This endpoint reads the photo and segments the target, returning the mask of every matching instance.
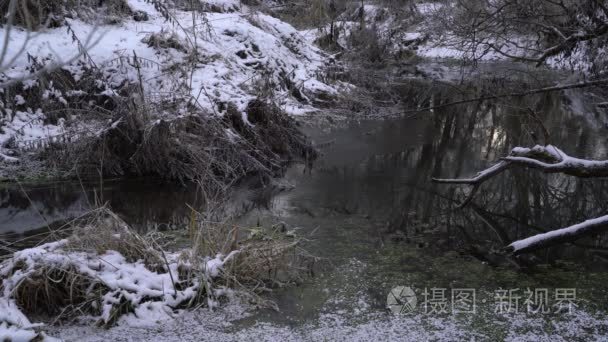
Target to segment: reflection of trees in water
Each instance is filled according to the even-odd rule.
[[[552,141],[558,141],[568,154],[598,158],[604,153],[602,137],[588,121],[564,107],[562,94],[543,94],[538,96],[493,103],[474,103],[444,109],[420,116],[425,123],[423,142],[412,146],[404,146],[401,151],[377,154],[370,157],[356,169],[345,167],[327,179],[326,200],[338,203],[352,211],[360,210],[377,218],[388,218],[388,233],[402,232],[410,239],[417,235],[436,245],[469,250],[475,246],[483,246],[484,252],[502,249],[506,243],[541,232],[570,225],[608,212],[608,182],[555,175],[547,175],[521,170],[511,170],[502,176],[485,183],[470,205],[462,209],[457,208],[469,192],[466,188],[437,185],[430,182],[431,177],[456,178],[468,175],[486,167],[518,145],[527,146],[545,142],[542,127],[530,113],[534,113],[547,128]],[[411,128],[413,119],[386,123],[376,136],[382,136],[376,144],[398,144],[405,139],[400,135],[421,133]],[[579,248],[566,248],[562,246],[535,254],[545,260],[551,260],[551,256],[584,257],[588,253],[597,253],[598,248],[590,251]],[[577,245],[601,245],[606,241],[602,236],[577,242]],[[438,96],[432,101],[454,101],[448,93],[443,99]]]
[[[60,184],[49,186],[42,186],[24,189],[19,186],[6,186],[0,189],[0,240],[14,240],[13,234],[7,235],[5,233],[14,232],[18,233],[51,225],[72,215],[77,211],[82,210],[80,207],[86,207],[86,201],[83,200],[82,194],[69,191],[66,184],[60,183]]]
[[[464,237],[468,241],[460,243],[488,245],[496,249],[504,247],[506,242],[545,231],[573,224],[606,212],[608,193],[605,189],[607,183],[557,175],[546,175],[518,170],[511,170],[508,175],[488,182],[475,198],[473,206],[455,210],[457,203],[419,192],[406,196],[400,205],[409,212],[416,212],[416,216],[406,216],[396,220],[393,229],[404,229],[419,222],[427,223],[439,227],[462,227],[465,234],[450,237],[457,239]],[[463,125],[453,118],[454,114],[438,112],[434,119],[441,121],[435,128],[439,130],[432,143],[432,163],[419,162],[416,166],[417,174],[455,178],[462,176],[463,164],[480,161],[487,155],[492,160],[498,155],[507,155],[509,149],[517,145],[534,145],[540,137],[539,125],[534,125],[526,111],[534,110],[549,127],[550,138],[560,142],[569,152],[584,156],[598,157],[592,152],[598,151],[594,146],[603,143],[583,118],[574,116],[559,105],[561,101],[557,96],[547,94],[540,97],[492,106],[475,105],[462,108],[459,116],[469,118],[468,126]],[[462,201],[463,195],[458,188],[430,185],[427,189],[441,193],[448,198],[456,198]],[[556,253],[563,255],[580,256],[585,252],[580,249],[566,249],[560,248],[539,254],[551,261],[550,255]],[[600,236],[590,242],[596,244],[604,242]],[[480,165],[472,169],[481,169]],[[485,146],[485,151],[479,149]]]
[[[11,186],[0,190],[0,209],[11,209],[0,212],[0,214],[20,215],[18,219],[29,226],[22,228],[30,230],[26,235],[48,232],[47,224],[51,224],[55,230],[66,221],[100,205],[106,205],[139,232],[145,232],[150,229],[164,230],[185,227],[191,216],[191,208],[203,212],[204,200],[196,184],[168,184],[158,180],[148,179],[106,181],[103,186],[96,184],[80,184],[71,182],[52,184],[47,186],[27,187]],[[257,190],[261,185],[252,178],[237,187],[234,192],[243,196],[232,199],[233,193],[225,194],[231,199],[226,201],[226,214],[237,215],[258,206],[265,206],[276,191],[272,186],[262,190]],[[2,234],[0,239],[16,239],[21,236]],[[0,217],[0,221],[12,220],[10,217]],[[5,227],[0,227],[0,233],[7,233]],[[15,222],[17,227],[20,222]]]
[[[160,226],[160,228],[168,227],[179,218],[187,216],[188,206],[198,207],[201,202],[197,195],[196,188],[174,185],[169,185],[154,181],[130,180],[115,182],[107,182],[103,187],[96,185],[82,185],[75,183],[59,183],[46,186],[26,187],[11,186],[0,190],[0,208],[7,208],[12,213],[27,212],[27,217],[39,223],[40,228],[58,218],[66,219],[93,208],[97,205],[107,204],[121,217],[138,229],[144,230],[153,225]],[[44,216],[46,220],[41,219],[40,215]]]
[[[83,194],[73,191],[73,185],[63,183],[60,183],[47,186],[29,187],[23,188],[19,186],[10,186],[0,189],[0,208],[9,208],[11,207],[22,210],[32,209],[32,202],[37,203],[49,203],[49,205],[40,205],[40,208],[37,208],[41,213],[50,215],[66,210],[81,198]]]
[[[163,229],[170,228],[175,224],[180,224],[189,211],[188,205],[198,209],[202,201],[195,186],[183,186],[172,184],[164,184],[154,181],[122,181],[104,191],[103,201],[109,203],[111,209],[133,227],[142,232],[153,226]]]

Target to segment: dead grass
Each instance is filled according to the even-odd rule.
[[[226,255],[232,251],[239,250],[238,254],[224,268],[220,283],[225,286],[237,289],[249,294],[258,301],[265,302],[259,295],[266,292],[270,292],[273,288],[289,286],[302,282],[311,274],[318,259],[308,253],[302,246],[306,239],[298,236],[292,231],[287,231],[284,225],[279,225],[271,227],[241,227],[222,222],[213,222],[208,216],[194,212],[194,223],[190,226],[192,245],[192,254],[197,255],[212,255],[221,254]]]
[[[150,47],[157,49],[155,50],[163,49],[167,49],[171,48],[188,54],[188,49],[180,42],[179,38],[175,33],[163,32],[149,34],[141,41],[145,43]]]
[[[2,283],[0,290],[8,291],[25,314],[34,317],[52,317],[52,321],[63,320],[85,314],[96,316],[102,315],[102,308],[111,303],[111,310],[98,320],[98,324],[105,326],[113,325],[122,315],[133,313],[138,306],[166,300],[168,293],[158,296],[151,295],[138,301],[133,300],[138,292],[128,286],[116,289],[105,285],[104,281],[92,275],[90,271],[101,267],[102,256],[109,251],[117,251],[131,263],[142,262],[149,271],[169,274],[177,295],[177,290],[195,291],[194,295],[180,297],[181,301],[172,304],[171,309],[192,308],[219,302],[230,292],[256,305],[273,308],[275,304],[260,295],[277,287],[282,287],[302,281],[309,273],[317,260],[300,248],[303,240],[279,228],[246,230],[226,223],[208,222],[209,216],[193,212],[190,227],[192,248],[184,249],[177,260],[162,248],[157,234],[140,235],[133,231],[117,216],[105,208],[99,208],[72,229],[72,234],[59,250],[50,250],[48,259],[40,257],[33,266],[27,261],[9,259],[0,265],[0,273],[12,281]],[[211,276],[207,269],[207,260],[215,258],[216,254],[234,255],[217,274]],[[178,269],[178,274],[171,273],[170,269]],[[10,283],[15,279],[20,279],[17,284]],[[72,258],[79,261],[65,263]]]
[[[56,161],[64,172],[78,175],[83,178],[97,178],[101,173],[104,177],[129,176],[154,176],[181,182],[195,181],[205,188],[221,188],[249,175],[258,175],[267,178],[279,176],[290,163],[300,161],[311,164],[318,154],[309,141],[299,130],[295,122],[277,108],[258,100],[252,101],[246,110],[253,126],[244,122],[241,113],[230,107],[223,119],[213,114],[203,114],[195,107],[190,115],[165,120],[161,119],[153,120],[155,113],[176,110],[168,103],[157,105],[136,102],[131,98],[111,100],[121,105],[116,106],[112,123],[98,134],[81,139],[49,153],[46,158]],[[233,136],[228,135],[227,130],[233,131]]]
[[[100,303],[100,298],[107,290],[100,283],[81,273],[74,266],[65,269],[50,267],[45,267],[41,265],[36,271],[30,274],[17,286],[13,295],[17,304],[23,311],[31,316],[64,318],[87,314],[95,314]]]
[[[163,267],[163,259],[158,243],[152,236],[142,236],[133,230],[121,219],[112,211],[103,209],[100,213],[94,215],[85,223],[73,228],[73,232],[69,239],[69,244],[66,248],[70,250],[90,253],[100,255],[110,250],[118,252],[131,262],[135,262],[142,259],[149,269],[159,269]]]

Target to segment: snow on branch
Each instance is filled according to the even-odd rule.
[[[541,54],[537,56],[517,55],[510,54],[507,50],[503,50],[504,46],[497,47],[494,43],[489,43],[487,44],[489,48],[503,56],[516,60],[536,63],[537,68],[546,62],[548,58],[558,55],[567,51],[578,43],[583,42],[597,38],[608,33],[608,23],[602,23],[602,24],[586,32],[576,32],[566,37],[556,26],[551,26],[546,28],[562,39],[556,44],[543,50]],[[517,44],[509,40],[505,40],[510,44],[505,44],[509,47]],[[542,23],[536,23],[536,25],[542,26]]]
[[[546,173],[560,173],[583,178],[588,177],[608,177],[608,160],[591,160],[572,157],[553,145],[541,146],[537,145],[531,148],[515,147],[507,157],[503,157],[498,163],[478,173],[473,178],[451,179],[441,179],[433,178],[434,182],[443,183],[472,185],[473,189],[468,197],[461,206],[462,207],[469,203],[479,187],[482,183],[511,167],[520,167],[538,169]],[[505,248],[509,253],[518,254],[552,246],[556,244],[574,241],[584,236],[601,232],[608,229],[608,215],[563,228],[537,235],[511,243]]]
[[[433,178],[432,180],[435,182],[442,183],[463,184],[467,184],[474,185],[479,184],[506,170],[510,165],[510,163],[506,161],[501,161],[487,169],[477,173],[474,177],[470,178],[456,179],[443,179]]]
[[[517,166],[539,169],[546,173],[561,173],[573,176],[582,177],[608,177],[608,160],[604,160],[600,161],[576,158],[568,155],[558,148],[552,145],[543,146],[537,145],[531,148],[516,147],[512,149],[511,153],[496,164],[478,173],[475,177],[460,179],[443,179],[433,178],[434,182],[442,183],[463,184],[475,185],[480,184],[493,177],[501,173],[510,167]]]
[[[3,162],[10,163],[15,163],[19,162],[19,159],[14,157],[9,156],[3,153],[2,149],[0,149],[0,162],[5,161]]]
[[[539,234],[520,240],[513,242],[506,247],[507,251],[514,254],[519,254],[532,251],[543,248],[549,247],[558,244],[568,242],[572,242],[584,236],[600,233],[608,228],[608,215],[588,220],[583,222],[567,227]]]
[[[544,147],[538,145],[531,149],[523,148],[513,149],[511,155],[503,159],[511,163],[532,168],[538,168],[547,173],[563,173],[569,175],[580,177],[604,177],[608,176],[608,160],[598,161],[594,160],[582,159],[569,156],[555,146],[549,145]]]

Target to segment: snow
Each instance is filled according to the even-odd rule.
[[[545,170],[563,170],[567,168],[589,169],[590,171],[596,168],[600,169],[608,167],[608,160],[595,160],[583,159],[570,156],[555,146],[551,145],[543,146],[537,145],[532,148],[527,148],[517,147],[512,150],[512,154],[504,159],[508,161],[516,162],[520,162],[528,164],[533,164]],[[528,156],[530,153],[539,154],[545,154],[551,156],[553,159],[553,163],[548,163],[534,159]]]
[[[188,268],[192,266],[180,260],[181,253],[166,253],[168,268],[165,272],[150,270],[141,259],[131,263],[120,253],[110,250],[102,254],[69,251],[69,240],[61,240],[14,253],[13,257],[0,264],[0,277],[2,281],[0,300],[0,333],[15,338],[34,338],[31,329],[40,325],[33,325],[14,303],[12,295],[19,283],[36,272],[41,266],[65,270],[72,270],[98,284],[107,292],[101,296],[101,313],[95,320],[105,323],[110,322],[113,305],[125,300],[134,308],[134,312],[121,317],[119,322],[136,327],[150,327],[172,319],[179,313],[181,304],[200,295],[198,289],[202,286],[213,291],[213,296],[209,296],[209,308],[217,307],[216,297],[230,296],[231,292],[221,287],[212,287],[212,281],[220,275],[225,263],[237,255],[239,251],[233,251],[226,256],[219,254],[214,258],[205,258],[201,277],[180,279],[178,268]],[[179,290],[174,284],[181,283]],[[204,286],[201,281],[208,282]]]
[[[225,258],[220,254],[216,255],[216,257],[212,259],[207,259],[205,269],[207,273],[210,277],[215,278],[219,276],[224,264],[231,259],[241,251],[235,250],[228,254]]]
[[[439,3],[423,2],[424,3],[420,3],[416,4],[416,7],[419,13],[424,14],[431,14],[437,11],[443,7],[443,4]]]
[[[484,32],[480,32],[475,36],[478,46],[472,47],[470,41],[463,40],[454,33],[437,27],[437,20],[433,17],[440,17],[444,18],[451,15],[460,5],[456,2],[439,3],[435,2],[419,2],[399,9],[408,13],[400,16],[394,8],[378,5],[364,5],[365,19],[367,27],[373,27],[377,29],[378,36],[387,44],[389,53],[400,55],[401,51],[409,51],[427,59],[439,59],[474,60],[478,62],[493,62],[510,60],[510,58],[492,49],[490,45],[501,47],[501,51],[511,56],[535,57],[530,55],[537,45],[537,38],[534,34],[524,35],[519,35],[512,34],[508,37],[496,36],[484,36]],[[601,45],[584,42],[570,53],[549,57],[545,63],[552,68],[564,70],[578,70],[592,74],[594,65],[590,60],[601,61],[606,59],[606,49]],[[358,16],[359,6],[348,11],[339,16],[339,24],[343,32],[337,41],[341,46],[348,47],[348,38],[354,30],[359,28]],[[319,29],[310,29],[301,32],[311,43],[329,31],[329,26]],[[604,69],[607,63],[600,63]],[[406,12],[412,8],[412,13]]]
[[[167,96],[190,97],[203,110],[221,115],[220,104],[234,103],[242,112],[250,100],[254,99],[266,80],[271,80],[275,99],[289,114],[300,115],[316,111],[309,101],[301,102],[291,96],[283,80],[287,79],[307,98],[319,93],[338,94],[336,89],[315,79],[316,72],[326,64],[328,56],[309,42],[292,26],[264,13],[238,11],[240,2],[233,0],[215,0],[210,4],[223,11],[198,14],[196,30],[192,29],[192,12],[172,10],[172,19],[168,20],[145,0],[127,0],[131,9],[148,12],[149,20],[142,22],[127,19],[116,25],[95,26],[77,19],[66,19],[73,33],[87,49],[87,59],[64,67],[78,80],[82,76],[84,64],[88,58],[103,71],[104,77],[98,81],[105,89],[96,95],[115,95],[115,89],[125,81],[138,82],[137,69],[128,66],[135,52],[141,65],[144,87],[148,99],[160,100]],[[13,137],[18,145],[25,146],[29,142],[65,134],[67,128],[60,125],[52,125],[44,122],[45,114],[18,94],[14,102],[24,109],[15,112],[13,120],[4,117],[0,123],[0,146]],[[58,62],[69,60],[78,55],[78,45],[63,27],[41,31],[27,43],[26,53]],[[74,89],[65,94],[50,86],[43,96],[65,107],[69,106],[71,96],[77,96],[82,89]],[[144,41],[152,35],[175,38],[185,50],[150,46]],[[24,30],[14,29],[8,49],[8,56],[15,56],[28,35]],[[17,59],[13,68],[8,71],[10,77],[19,77],[27,74],[28,59],[25,53]],[[186,71],[187,77],[180,73],[181,68],[190,66],[189,52],[197,53],[194,71]],[[76,125],[70,129],[80,132],[97,130]],[[185,91],[177,89],[180,82],[189,83],[190,89]],[[28,87],[37,86],[36,80],[26,80]],[[82,122],[75,117],[70,122]],[[178,71],[167,72],[171,67]]]
[[[36,337],[38,334],[31,329],[36,325],[32,325],[28,318],[19,310],[14,301],[3,298],[0,298],[0,340],[4,341],[8,340],[16,342],[17,341],[29,341]]]
[[[0,277],[8,265],[21,262],[31,266],[43,260],[61,265],[79,265],[79,272],[94,272],[93,276],[122,292],[132,302],[139,296],[154,297],[165,296],[160,300],[140,301],[132,313],[121,318],[117,325],[108,329],[95,327],[88,318],[62,326],[42,327],[31,323],[6,296],[0,299],[0,337],[8,336],[14,340],[28,341],[36,336],[35,329],[44,329],[48,335],[39,334],[47,341],[49,334],[67,341],[191,341],[211,340],[216,341],[254,340],[265,341],[295,341],[338,340],[359,341],[382,340],[400,341],[427,340],[449,341],[456,340],[500,340],[515,341],[521,340],[564,341],[574,339],[596,340],[601,337],[608,325],[605,315],[591,313],[579,308],[565,316],[532,316],[524,314],[495,314],[492,308],[479,312],[479,316],[433,315],[416,312],[399,316],[392,315],[379,308],[366,283],[357,282],[370,266],[354,258],[336,271],[345,278],[344,288],[326,288],[320,298],[327,298],[319,313],[311,319],[294,324],[266,320],[263,315],[253,316],[257,311],[251,306],[232,300],[215,310],[199,309],[192,311],[175,310],[168,304],[175,296],[168,274],[152,272],[144,268],[141,262],[127,263],[124,257],[116,252],[109,251],[103,255],[71,253],[63,254],[67,242],[64,240],[20,252],[0,267]],[[224,263],[239,253],[234,252],[226,256],[218,255],[203,261],[209,276],[220,273]],[[479,331],[473,327],[479,319],[492,327],[488,330]],[[171,271],[176,278],[175,254],[167,254]],[[225,295],[230,298],[230,290],[218,288],[213,292],[217,296]],[[108,291],[106,302],[117,299]]]
[[[608,215],[588,220],[581,223],[567,227],[532,236],[524,239],[513,242],[509,246],[516,252],[537,244],[543,241],[578,233],[583,230],[585,230],[598,225],[608,225]]]
[[[563,319],[549,321],[552,326],[551,331],[546,331],[547,317],[532,317],[521,314],[511,315],[492,319],[491,324],[498,330],[504,331],[500,338],[476,332],[471,328],[476,322],[469,318],[464,319],[453,315],[442,316],[414,315],[394,316],[379,312],[370,312],[359,314],[356,323],[349,315],[342,313],[328,313],[322,314],[311,322],[304,322],[294,325],[266,322],[258,319],[251,324],[239,324],[238,320],[248,315],[244,308],[233,306],[213,312],[201,310],[182,314],[179,319],[163,322],[153,328],[136,327],[121,325],[108,330],[74,325],[61,328],[55,333],[66,341],[140,341],[159,340],[168,342],[179,341],[236,341],[243,340],[266,341],[454,341],[459,340],[478,341],[494,340],[517,341],[532,341],[604,340],[603,330],[608,327],[606,317],[593,315],[584,311],[577,310]]]
[[[0,338],[4,341],[8,340],[14,342],[27,342],[33,340],[38,335],[34,331],[21,329],[17,327],[8,325],[3,321],[0,325]]]
[[[2,153],[0,153],[0,159],[4,161],[4,162],[11,163],[15,163],[19,161],[19,159],[14,157],[9,156]]]

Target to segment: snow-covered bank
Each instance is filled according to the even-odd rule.
[[[303,297],[290,299],[283,303],[289,307],[296,303],[297,313],[288,308],[283,312],[269,315],[241,302],[229,302],[212,311],[205,308],[177,313],[173,319],[168,319],[149,325],[138,325],[129,320],[121,320],[119,324],[108,329],[93,326],[86,321],[72,323],[61,326],[45,327],[47,334],[68,341],[148,341],[152,340],[175,341],[238,341],[245,340],[268,341],[371,341],[418,341],[422,340],[445,341],[464,340],[487,341],[503,340],[510,341],[532,340],[547,341],[596,340],[608,331],[608,321],[605,313],[598,313],[578,307],[561,314],[525,313],[523,298],[520,303],[522,312],[514,313],[497,313],[492,292],[480,291],[476,313],[424,313],[421,304],[410,313],[395,315],[384,308],[386,298],[377,298],[373,294],[377,289],[370,288],[370,283],[358,280],[365,279],[367,271],[377,266],[350,259],[336,269],[338,283],[315,279],[321,284],[305,284],[291,293],[300,293]],[[299,314],[308,311],[307,302],[313,302],[319,306],[313,315]],[[419,294],[422,301],[422,289],[415,289]]]
[[[134,14],[109,23],[96,24],[71,14],[60,27],[44,29],[32,35],[18,26],[13,27],[7,47],[8,60],[17,57],[0,83],[12,86],[1,91],[0,140],[0,164],[19,163],[18,149],[30,150],[94,135],[108,128],[108,121],[112,120],[113,98],[124,98],[140,94],[149,104],[174,103],[176,108],[169,110],[156,110],[149,120],[167,120],[192,114],[192,106],[201,112],[222,117],[231,105],[242,114],[245,122],[249,123],[245,110],[251,101],[263,95],[289,114],[298,115],[314,112],[317,97],[325,99],[338,96],[340,86],[323,83],[315,77],[329,61],[328,56],[308,42],[290,25],[268,15],[256,12],[236,1],[229,0],[215,1],[196,11],[189,11],[182,7],[168,8],[146,0],[127,0],[127,5]],[[82,56],[49,77],[29,79],[13,84],[21,77],[29,77],[35,70],[58,61],[67,61],[84,52]],[[231,140],[230,134],[226,133],[226,139]],[[0,33],[6,33],[6,27]]]
[[[49,333],[66,341],[138,341],[161,340],[170,342],[177,341],[240,341],[244,340],[267,341],[443,341],[498,341],[543,341],[602,340],[608,328],[608,320],[605,314],[590,313],[582,309],[574,309],[571,313],[560,316],[518,314],[495,314],[491,306],[470,315],[409,313],[397,316],[371,305],[366,298],[348,298],[348,310],[326,310],[305,321],[289,324],[256,317],[254,312],[248,306],[230,304],[212,312],[205,309],[181,313],[176,320],[165,321],[153,327],[140,327],[123,324],[107,329],[103,329],[77,324],[49,329]],[[340,300],[339,289],[332,289],[339,292],[328,301]]]
[[[32,323],[28,315],[52,323],[68,319],[74,319],[86,324],[107,327],[120,324],[136,327],[152,327],[178,317],[184,310],[203,307],[210,311],[217,309],[224,302],[244,302],[259,307],[272,307],[273,303],[257,296],[263,291],[268,291],[277,284],[288,285],[302,271],[296,263],[305,260],[296,249],[300,241],[292,233],[258,228],[256,234],[240,240],[234,227],[226,225],[209,225],[205,223],[191,223],[191,247],[165,253],[160,245],[162,237],[159,233],[142,236],[136,233],[114,214],[102,208],[90,213],[91,218],[85,225],[74,227],[74,232],[68,238],[15,252],[0,264],[0,337],[5,337],[12,341],[25,341],[45,337],[46,324]]]
[[[14,302],[14,301],[2,298],[0,301],[0,339],[11,341],[29,341],[37,337],[38,335],[33,329],[39,326],[31,323],[27,317],[22,313]]]
[[[430,18],[443,8],[443,3],[423,2],[415,3],[410,6],[402,6],[388,7],[372,2],[361,6],[352,6],[339,16],[335,24],[336,43],[342,48],[346,50],[361,48],[365,49],[367,44],[376,45],[372,47],[381,49],[384,54],[383,58],[392,58],[397,59],[415,56],[427,58],[444,58],[463,59],[466,53],[455,48],[448,38],[433,28]],[[315,28],[301,31],[303,35],[311,42],[319,42],[330,33],[330,24],[319,29]],[[484,57],[488,60],[495,60],[504,59],[504,57],[496,55]],[[364,35],[366,30],[374,33],[367,37],[358,37]],[[353,47],[358,44],[362,44],[365,46]]]

